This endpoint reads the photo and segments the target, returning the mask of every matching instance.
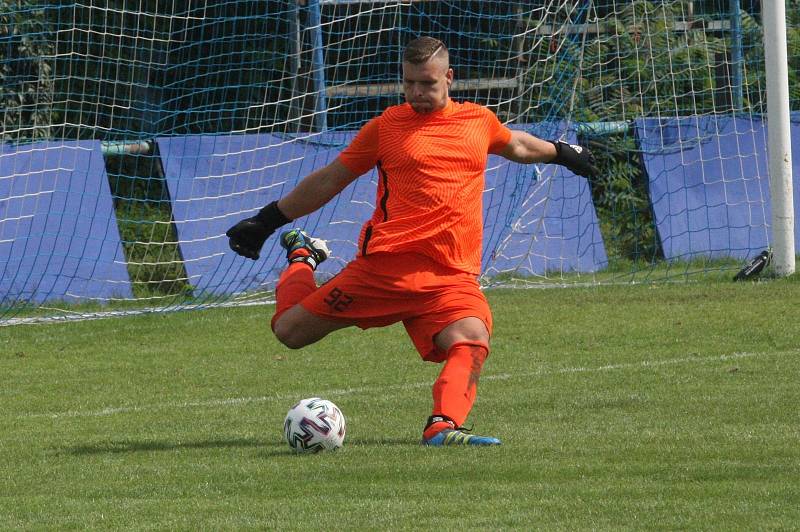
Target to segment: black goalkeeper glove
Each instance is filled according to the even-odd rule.
[[[266,239],[275,232],[275,230],[291,221],[277,208],[277,201],[273,201],[258,212],[255,216],[242,220],[228,230],[226,234],[229,238],[229,244],[232,250],[242,256],[255,260],[259,258],[260,251]]]
[[[598,171],[595,165],[595,158],[588,148],[577,145],[568,144],[562,141],[549,141],[555,145],[557,153],[556,157],[550,162],[553,164],[558,164],[565,167],[575,174],[581,176],[591,179],[597,176]]]

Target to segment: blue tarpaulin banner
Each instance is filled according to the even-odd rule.
[[[61,300],[72,302],[132,297],[130,282],[120,238],[100,141],[60,141],[0,146],[0,303],[4,302]]]

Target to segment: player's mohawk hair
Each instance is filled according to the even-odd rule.
[[[449,54],[447,48],[443,42],[438,39],[428,36],[424,36],[415,39],[409,42],[406,47],[403,56],[403,62],[417,65],[425,63],[431,58],[438,53],[445,53],[444,57],[449,60]]]

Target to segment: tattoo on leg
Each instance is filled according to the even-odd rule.
[[[477,387],[483,362],[485,358],[484,349],[480,347],[471,347],[470,352],[472,360],[468,384],[468,388]]]

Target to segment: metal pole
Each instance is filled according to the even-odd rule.
[[[312,44],[313,48],[312,71],[313,84],[315,95],[314,123],[318,132],[322,132],[327,130],[327,104],[326,91],[325,64],[323,50],[323,36],[321,22],[321,13],[320,0],[309,0],[307,7],[309,15],[308,21],[308,25],[312,33]]]
[[[302,38],[301,24],[299,7],[297,2],[291,2],[291,20],[288,63],[288,71],[290,79],[289,84],[289,101],[287,118],[292,132],[297,133],[301,128],[301,117],[303,112],[301,103],[302,99],[300,94],[298,94],[298,80],[301,68]]]
[[[740,0],[730,0],[730,16],[731,46],[732,94],[733,98],[732,102],[734,113],[740,112],[743,107],[743,63],[742,42],[741,19]]]

